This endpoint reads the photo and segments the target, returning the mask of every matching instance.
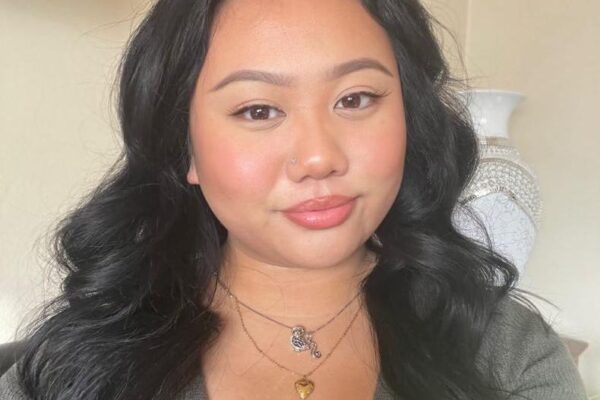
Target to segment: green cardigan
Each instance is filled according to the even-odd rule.
[[[557,334],[552,328],[547,334],[539,320],[532,312],[512,299],[508,298],[500,303],[481,346],[478,362],[480,369],[503,389],[516,393],[507,400],[587,400],[584,387],[573,360]],[[12,366],[0,379],[0,400],[29,400],[21,392],[16,379],[16,366]],[[208,399],[201,377],[199,375],[175,400],[204,400]],[[373,400],[392,400],[393,396],[388,392],[380,378]]]

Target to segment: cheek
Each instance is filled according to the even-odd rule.
[[[235,145],[221,142],[218,147],[211,146],[212,150],[202,151],[198,165],[198,173],[200,185],[205,188],[210,188],[217,191],[226,196],[230,193],[244,191],[255,192],[264,186],[264,175],[260,173],[264,170],[263,161],[251,157],[245,152],[240,151]]]
[[[264,149],[253,146],[236,136],[224,134],[226,130],[216,126],[204,125],[202,130],[194,129],[194,148],[196,172],[201,189],[211,207],[221,208],[226,212],[230,212],[236,209],[247,207],[255,201],[265,196],[273,185],[274,180],[275,160],[263,151]]]
[[[362,137],[359,142],[353,146],[359,153],[356,158],[362,161],[359,167],[366,174],[371,181],[397,181],[401,179],[403,172],[405,156],[406,142],[406,129],[403,115],[399,119],[396,113],[395,117],[387,118],[383,118],[371,127],[370,134]]]

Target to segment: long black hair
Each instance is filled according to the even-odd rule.
[[[171,399],[201,371],[201,355],[220,331],[220,318],[210,310],[212,274],[218,271],[227,232],[209,208],[199,188],[185,181],[190,162],[189,111],[195,84],[206,55],[212,23],[223,0],[158,0],[131,38],[121,64],[118,108],[124,145],[121,156],[102,181],[86,198],[57,225],[52,240],[54,259],[65,275],[60,296],[47,305],[43,314],[30,327],[27,348],[17,368],[23,389],[32,399],[65,400],[102,399]],[[450,85],[453,81],[432,29],[432,18],[418,0],[362,0],[363,6],[389,35],[400,71],[407,125],[407,146],[403,181],[397,198],[376,232],[377,240],[368,240],[367,247],[379,255],[379,263],[362,284],[379,351],[381,374],[388,387],[402,399],[494,399],[502,397],[475,367],[475,359],[487,325],[498,302],[512,292],[518,275],[515,266],[487,246],[465,237],[453,225],[452,214],[460,204],[459,196],[473,175],[478,161],[477,141],[467,114]]]

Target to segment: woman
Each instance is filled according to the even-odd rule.
[[[516,268],[493,251],[459,234],[450,217],[478,159],[474,132],[448,87],[447,67],[430,29],[430,18],[417,0],[328,1],[262,0],[159,0],[131,40],[121,69],[120,114],[125,147],[122,162],[86,201],[66,218],[56,234],[56,258],[67,271],[62,296],[49,306],[51,313],[33,328],[24,356],[2,379],[3,398],[34,399],[392,399],[582,399],[586,397],[576,370],[555,332],[535,313],[515,301]]]

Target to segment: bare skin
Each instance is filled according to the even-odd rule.
[[[406,130],[399,73],[387,34],[356,1],[344,0],[233,0],[225,3],[216,20],[206,60],[199,77],[191,107],[190,128],[193,155],[187,182],[199,185],[210,207],[229,232],[222,269],[224,281],[241,300],[288,325],[302,323],[310,329],[326,321],[357,293],[361,282],[375,265],[364,244],[387,214],[401,186],[405,154]],[[255,349],[242,328],[232,301],[220,289],[212,307],[224,318],[224,330],[203,358],[203,377],[210,399],[298,399],[293,384],[299,377],[275,365]],[[332,356],[309,378],[317,385],[310,399],[366,399],[373,396],[378,375],[378,356],[367,313],[361,302],[356,301],[332,323],[315,335],[325,357],[358,311],[358,317]],[[281,211],[303,200],[331,194],[357,196],[354,211],[343,224],[327,229],[307,229],[288,220]],[[289,331],[242,309],[248,330],[265,353],[290,369],[303,373],[320,363],[305,353],[293,353],[289,344]],[[219,85],[232,72],[244,69],[261,70],[291,77],[285,86],[254,80],[241,80]],[[326,73],[336,65],[367,57],[383,67],[360,67],[336,76]],[[255,109],[233,117],[232,113],[250,105],[267,107],[266,117]],[[384,93],[377,101],[357,92]]]

